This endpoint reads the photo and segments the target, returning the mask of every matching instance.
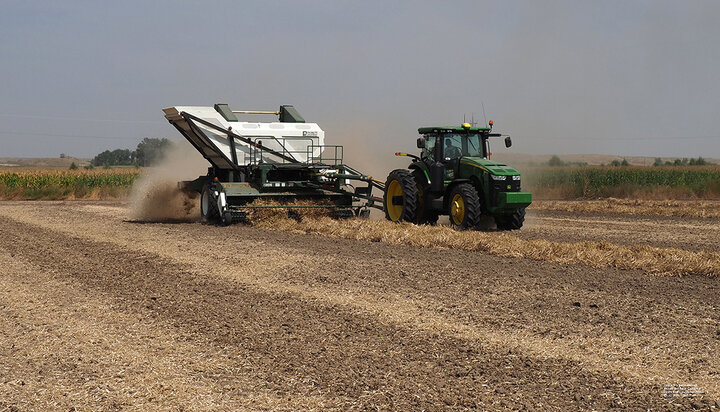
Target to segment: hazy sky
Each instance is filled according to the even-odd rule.
[[[348,144],[348,158],[405,150],[413,151],[419,125],[459,124],[465,114],[483,122],[482,105],[497,130],[513,135],[513,151],[544,154],[595,153],[628,155],[720,157],[720,132],[717,128],[720,99],[720,2],[714,1],[362,1],[61,1],[3,1],[0,25],[0,157],[75,155],[88,158],[105,149],[134,148],[143,137],[181,137],[163,118],[161,108],[174,105],[209,105],[223,101],[238,109],[275,109],[281,104],[294,104],[307,120],[319,123],[326,132],[326,143]]]

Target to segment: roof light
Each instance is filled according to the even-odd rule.
[[[493,120],[489,120],[488,124],[491,126],[494,124]]]
[[[468,122],[464,123],[463,122],[462,127],[465,129],[469,129],[471,127],[470,123],[466,123]]]

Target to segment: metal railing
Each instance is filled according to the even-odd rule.
[[[307,147],[306,156],[308,163],[315,163],[326,164],[332,166],[340,165],[343,164],[344,148],[340,145],[314,145],[314,144]],[[316,150],[319,155],[315,156]]]
[[[256,164],[264,161],[268,157],[275,162],[284,164],[292,163],[285,158],[280,157],[275,154],[266,152],[265,147],[268,145],[262,143],[265,141],[277,143],[280,149],[276,148],[272,148],[272,150],[285,156],[297,160],[297,155],[301,154],[305,155],[308,151],[300,149],[289,150],[287,143],[290,141],[305,141],[310,142],[311,147],[314,143],[312,138],[298,137],[277,138],[272,136],[255,137],[253,144],[249,145],[249,152],[245,154],[245,164]]]
[[[285,138],[265,137],[256,137],[253,145],[248,145],[249,151],[245,152],[244,163],[253,165],[270,160],[274,162],[283,164],[291,162],[273,153],[267,153],[266,148],[267,144],[261,143],[265,141],[277,143],[278,148],[273,146],[272,150],[287,157],[295,159],[300,163],[313,164],[325,164],[330,166],[334,166],[343,164],[344,148],[340,145],[317,145],[312,138],[292,137]],[[303,141],[303,140],[311,142],[304,150],[300,149],[292,150],[288,149],[287,141]],[[304,155],[304,161],[300,160],[297,155]]]

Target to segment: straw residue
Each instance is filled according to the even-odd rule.
[[[253,224],[258,223],[263,226],[273,225],[276,222],[280,223],[289,218],[297,221],[301,221],[305,219],[315,219],[323,217],[332,217],[334,210],[333,208],[326,208],[321,206],[330,206],[333,204],[326,200],[320,200],[316,201],[295,199],[287,202],[280,202],[266,198],[259,198],[248,204],[249,209],[245,209],[248,223]]]
[[[256,221],[255,225],[266,229],[327,236],[393,244],[402,244],[411,246],[472,251],[482,251],[503,257],[522,258],[565,264],[577,264],[595,267],[611,267],[630,270],[639,270],[658,275],[694,275],[717,276],[720,272],[720,253],[708,251],[696,252],[672,248],[659,248],[642,245],[631,246],[614,244],[605,241],[559,242],[544,240],[527,240],[505,233],[469,231],[457,231],[445,226],[421,226],[404,223],[398,224],[387,221],[372,221],[359,219],[339,220],[324,217],[300,220],[286,219],[275,219],[271,221]]]

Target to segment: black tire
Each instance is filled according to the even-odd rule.
[[[368,209],[359,209],[355,211],[355,216],[360,219],[369,219],[370,215],[370,210]]]
[[[408,170],[402,169],[396,169],[389,174],[386,181],[383,202],[385,213],[387,219],[396,222],[406,221],[407,222],[416,223],[416,216],[418,199],[416,183],[412,175]]]
[[[424,172],[416,169],[412,173],[414,179],[416,183],[418,195],[416,218],[416,224],[425,224],[434,225],[437,223],[439,216],[438,211],[428,209],[428,204],[425,198],[426,194],[429,193],[430,187]]]
[[[523,225],[526,213],[525,208],[521,208],[516,210],[513,214],[509,215],[499,216],[495,218],[498,230],[516,230],[520,229]]]
[[[478,224],[481,216],[481,209],[479,197],[477,190],[469,183],[460,183],[454,187],[450,193],[448,200],[447,208],[451,224],[457,229],[463,230],[473,228]]]
[[[201,203],[200,207],[201,211],[201,215],[203,222],[208,223],[214,224],[220,222],[220,214],[217,203],[217,199],[215,195],[211,184],[208,183],[204,185],[201,196]]]
[[[227,226],[232,224],[233,222],[233,220],[232,215],[230,211],[227,211],[222,214],[222,219],[221,217],[220,222],[223,226]]]

